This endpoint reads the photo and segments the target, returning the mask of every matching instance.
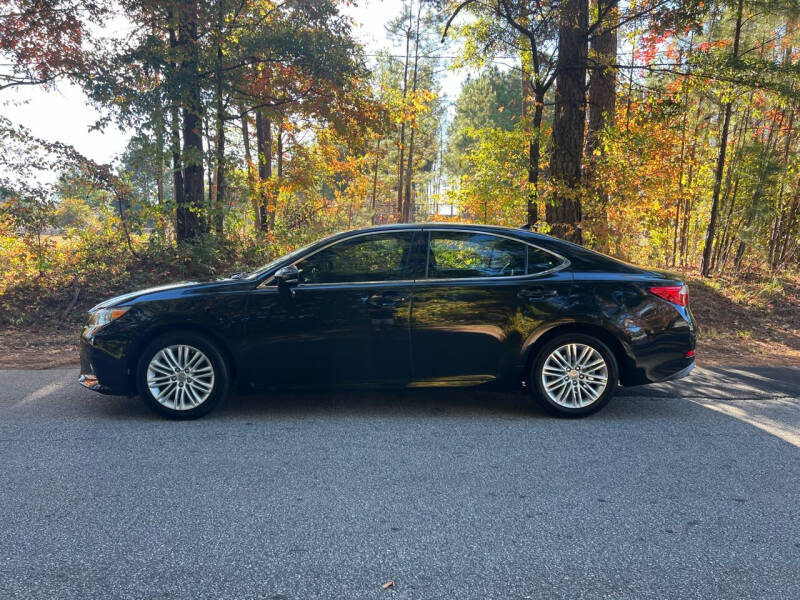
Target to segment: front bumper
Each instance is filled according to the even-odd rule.
[[[117,358],[105,350],[102,344],[92,337],[88,339],[82,336],[80,343],[80,359],[81,367],[78,383],[90,390],[105,394],[118,395],[132,395],[132,388],[126,362],[123,357]]]
[[[88,389],[104,394],[114,394],[114,391],[110,388],[101,384],[96,376],[90,373],[80,373],[78,380],[79,384]]]

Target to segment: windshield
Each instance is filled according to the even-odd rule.
[[[254,279],[265,273],[279,264],[284,261],[287,261],[298,256],[315,244],[309,244],[280,257],[279,257],[265,265],[243,276],[244,279]]]

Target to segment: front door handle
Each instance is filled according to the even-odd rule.
[[[529,301],[533,301],[542,300],[556,296],[557,294],[556,290],[538,286],[536,287],[526,288],[519,291],[517,295],[521,299],[525,299]]]
[[[407,301],[407,297],[391,292],[386,293],[376,293],[363,297],[362,300],[367,305],[377,308],[393,308]]]

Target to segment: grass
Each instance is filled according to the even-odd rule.
[[[759,364],[800,366],[800,275],[789,273],[778,276],[768,273],[751,273],[740,277],[722,276],[711,279],[701,279],[695,276],[688,277],[691,309],[700,326],[697,354],[699,364]]]

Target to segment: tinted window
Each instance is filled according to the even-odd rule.
[[[404,269],[412,238],[413,232],[366,235],[346,240],[324,249],[297,263],[301,283],[338,283],[404,280]]]
[[[560,265],[562,261],[550,253],[528,245],[528,259],[527,274],[535,274],[552,269]]]
[[[515,276],[524,275],[526,271],[526,249],[528,245],[505,238],[482,233],[431,231],[428,265],[428,278],[433,279]]]

